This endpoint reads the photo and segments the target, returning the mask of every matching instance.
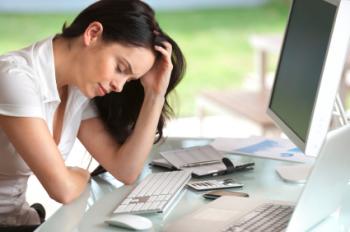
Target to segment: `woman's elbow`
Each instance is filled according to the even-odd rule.
[[[117,178],[118,180],[122,182],[126,185],[131,185],[135,183],[138,177],[138,175],[129,175],[125,176]]]
[[[131,185],[135,183],[136,181],[137,180],[133,180],[129,179],[131,180],[127,179],[122,181],[125,185]]]
[[[69,192],[62,192],[64,193],[49,194],[49,195],[51,198],[59,203],[64,204],[68,204],[72,202],[74,200],[79,196],[78,194],[74,194]]]
[[[63,204],[67,204],[71,202],[80,196],[85,190],[88,183],[89,177],[89,173],[85,170],[79,168],[69,167],[68,170],[68,175],[55,176],[54,178],[50,179],[46,185],[44,185],[47,192],[50,197],[54,200],[58,202]]]
[[[72,184],[71,185],[61,186],[62,187],[57,187],[52,191],[48,191],[50,197],[54,200],[62,204],[67,204],[73,201],[81,195],[85,188],[79,188],[76,186]]]

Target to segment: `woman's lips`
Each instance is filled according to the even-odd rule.
[[[108,93],[106,89],[104,89],[104,88],[101,84],[98,84],[100,88],[100,93],[101,91],[103,95],[109,94]]]

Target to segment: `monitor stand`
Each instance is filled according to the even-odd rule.
[[[307,178],[309,175],[312,169],[312,164],[300,164],[298,165],[289,165],[281,166],[276,168],[276,171],[283,180],[287,182],[296,183],[305,183]]]
[[[310,164],[299,164],[301,165],[286,166],[288,165],[278,167],[277,166],[276,171],[283,180],[287,182],[296,183],[305,183],[307,178],[309,175],[312,169],[312,165]],[[345,126],[349,123],[347,117],[347,115],[340,97],[339,92],[336,97],[335,104],[335,111],[334,115],[337,117],[341,126]]]

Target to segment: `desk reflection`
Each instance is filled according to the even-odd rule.
[[[121,228],[108,226],[104,221],[111,216],[113,211],[138,182],[150,173],[163,171],[165,169],[151,167],[147,164],[154,158],[160,158],[159,152],[163,151],[207,144],[213,140],[207,139],[179,138],[168,138],[165,142],[155,145],[137,182],[133,185],[126,186],[107,174],[92,179],[88,187],[81,197],[70,204],[63,206],[42,225],[36,231],[40,232],[45,231],[59,232],[74,231],[88,232],[127,231]],[[204,178],[207,179],[221,179],[232,178],[245,185],[240,191],[246,192],[252,197],[264,198],[269,199],[296,202],[303,186],[300,184],[294,184],[283,182],[278,176],[275,171],[276,167],[282,165],[294,165],[293,163],[231,154],[224,155],[229,158],[233,163],[238,162],[255,162],[255,169],[248,171],[238,172],[223,176]],[[161,214],[152,214],[144,215],[152,220],[154,226],[151,231],[161,231],[165,225],[191,212],[192,212],[210,201],[201,196],[207,191],[201,192],[185,189],[182,194],[173,205],[172,209],[165,213]],[[337,225],[341,222],[337,221]]]

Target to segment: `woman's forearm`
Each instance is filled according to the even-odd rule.
[[[146,159],[151,149],[155,139],[156,130],[165,99],[163,95],[146,94],[142,107],[133,132],[123,145],[120,148],[115,156],[118,157],[118,161],[124,164],[122,167],[118,165],[118,170],[114,170],[119,179],[125,183],[133,183],[136,179],[143,167]]]

